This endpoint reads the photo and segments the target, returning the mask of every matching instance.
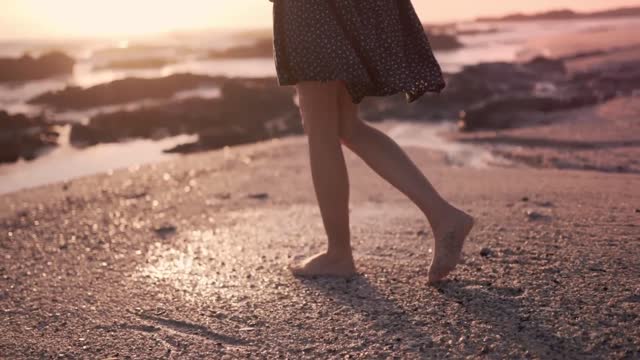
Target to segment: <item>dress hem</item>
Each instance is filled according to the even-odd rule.
[[[426,94],[429,93],[441,94],[447,84],[443,82],[440,84],[423,88],[417,92],[412,92],[405,89],[395,89],[389,92],[381,93],[383,92],[375,92],[367,94],[363,94],[359,97],[355,97],[350,93],[353,104],[359,104],[367,97],[383,97],[396,95],[402,93],[405,95],[406,103],[408,104],[414,102]],[[343,81],[349,85],[349,81],[341,78],[325,78],[303,79],[290,79],[286,80],[278,77],[277,80],[279,86],[292,86],[296,85],[300,82],[307,81],[317,81],[321,82],[336,81]]]

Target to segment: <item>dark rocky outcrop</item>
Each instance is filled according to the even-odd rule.
[[[596,95],[601,101],[605,101],[615,97],[625,96],[632,94],[640,89],[640,62],[634,61],[624,62],[611,64],[607,66],[599,67],[586,72],[578,73],[570,78],[568,86],[572,91],[589,91]]]
[[[457,118],[460,112],[467,109],[474,104],[493,98],[504,96],[523,95],[529,95],[535,92],[540,83],[553,83],[560,81],[566,77],[566,70],[562,61],[539,58],[530,62],[518,64],[504,62],[486,63],[465,67],[461,72],[454,74],[447,74],[445,78],[447,85],[443,92],[439,95],[432,94],[424,96],[407,106],[405,97],[401,95],[388,97],[368,98],[364,100],[361,110],[364,117],[373,121],[391,117],[400,118],[444,120]]]
[[[44,54],[37,59],[27,54],[19,58],[0,58],[0,82],[21,81],[25,81],[42,79],[53,76],[71,74],[76,60],[63,53],[57,51]]]
[[[158,138],[181,134],[199,134],[199,142],[178,146],[170,151],[186,152],[256,141],[293,133],[302,133],[298,110],[293,101],[293,87],[279,87],[275,78],[230,78],[179,74],[159,79],[126,79],[86,89],[72,88],[38,97],[36,101],[63,108],[83,108],[128,102],[149,98],[169,98],[178,91],[191,89],[205,84],[219,86],[221,90],[221,97],[213,99],[193,98],[169,101],[131,111],[121,111],[96,115],[85,125],[73,125],[71,139],[77,146],[119,141],[130,138]],[[372,121],[390,118],[420,120],[459,120],[461,129],[467,131],[525,126],[534,123],[547,113],[591,105],[619,96],[636,92],[640,86],[640,68],[634,64],[622,64],[575,75],[568,74],[563,61],[543,58],[537,58],[525,63],[496,62],[467,66],[459,73],[446,75],[447,86],[441,95],[426,95],[408,106],[403,94],[386,97],[367,97],[360,107],[363,118]]]
[[[436,51],[441,50],[453,50],[458,49],[463,47],[463,45],[458,39],[456,35],[452,34],[442,33],[428,32],[428,37],[431,48]]]
[[[542,58],[538,58],[526,63],[508,63],[504,62],[486,63],[466,67],[460,72],[450,77],[447,85],[450,95],[456,98],[460,102],[468,104],[484,100],[494,95],[528,93],[532,92],[538,83],[546,82],[553,83],[562,80],[566,75],[566,70],[563,62]]]
[[[470,131],[484,129],[503,129],[517,126],[532,125],[538,122],[541,117],[539,116],[550,112],[581,107],[596,104],[599,100],[594,96],[590,97],[586,96],[581,96],[564,98],[558,97],[532,96],[525,96],[519,97],[504,97],[493,99],[475,104],[465,111],[461,112],[460,129],[464,131]]]
[[[536,58],[526,63],[508,63],[504,62],[484,63],[466,67],[459,73],[446,75],[447,86],[440,95],[431,94],[422,97],[412,104],[407,105],[403,94],[387,97],[367,98],[362,102],[361,113],[365,119],[374,121],[389,118],[407,118],[415,120],[444,120],[459,119],[460,128],[465,131],[480,129],[498,129],[531,125],[539,121],[547,113],[593,105],[621,96],[627,96],[640,91],[640,67],[637,62],[621,63],[578,74],[569,74],[562,60]]]
[[[461,129],[467,131],[479,129],[498,129],[528,125],[536,121],[540,114],[588,106],[598,104],[620,96],[629,96],[640,89],[640,68],[636,62],[618,64],[570,76],[562,76],[564,69],[558,65],[539,59],[525,65],[536,74],[541,74],[536,78],[529,79],[521,73],[516,86],[508,86],[502,91],[497,91],[486,85],[487,94],[493,94],[490,99],[472,102],[461,114],[460,123]],[[545,85],[548,89],[543,92],[541,84]],[[515,76],[516,74],[505,73],[506,76]]]
[[[188,90],[202,86],[219,84],[224,78],[190,74],[175,74],[161,78],[129,78],[98,85],[88,88],[84,88],[72,86],[59,91],[53,91],[42,94],[30,100],[29,104],[36,104],[45,105],[60,109],[80,109],[131,102],[146,99],[164,99],[169,98],[179,91]]]
[[[429,40],[431,48],[434,50],[455,50],[463,47],[457,36],[455,24],[435,25],[429,25],[423,24],[423,28]]]
[[[11,115],[4,111],[0,111],[0,163],[14,162],[20,159],[30,160],[35,158],[44,150],[57,145],[58,134],[55,130],[54,126],[50,124],[42,117],[31,118],[21,114]]]
[[[252,142],[302,131],[298,110],[293,101],[293,92],[291,88],[280,87],[271,79],[230,79],[222,84],[220,98],[210,99],[192,98],[161,105],[147,107],[133,111],[125,111],[99,115],[91,118],[87,125],[73,125],[71,135],[71,142],[78,146],[91,145],[104,142],[114,142],[131,138],[156,138],[180,134],[200,134],[199,142],[172,149],[179,152],[222,147],[228,145]]]

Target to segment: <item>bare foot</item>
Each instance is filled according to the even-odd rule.
[[[320,276],[343,277],[351,277],[355,275],[356,271],[353,259],[351,254],[345,255],[331,256],[326,253],[321,253],[308,258],[298,263],[289,264],[289,269],[293,274],[295,276],[303,277]]]
[[[435,246],[434,256],[429,269],[428,278],[428,282],[432,284],[441,280],[447,276],[457,265],[460,259],[463,246],[466,238],[470,232],[474,224],[474,219],[466,213],[454,207],[450,214],[446,216],[446,221],[439,225],[437,229],[434,228]]]

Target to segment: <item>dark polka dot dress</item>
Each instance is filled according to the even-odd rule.
[[[293,85],[300,81],[317,81],[344,80],[354,103],[360,103],[365,96],[384,96],[404,92],[408,102],[413,102],[427,92],[441,92],[445,85],[440,66],[435,58],[424,30],[410,0],[271,0],[273,5],[274,57],[279,85]]]

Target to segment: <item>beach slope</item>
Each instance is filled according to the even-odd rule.
[[[168,162],[127,169],[0,196],[0,315],[2,322],[0,353],[7,358],[231,358],[275,358],[279,356],[298,358],[356,357],[451,358],[486,355],[499,358],[637,358],[640,354],[640,175],[518,167],[480,169],[450,166],[445,155],[414,146],[406,149],[447,198],[476,217],[479,221],[465,249],[465,259],[449,281],[434,287],[426,284],[433,239],[426,222],[417,208],[351,153],[346,152],[351,182],[351,219],[355,254],[361,275],[353,280],[296,280],[284,268],[291,258],[322,249],[324,234],[311,183],[305,138],[293,137],[186,156]]]

